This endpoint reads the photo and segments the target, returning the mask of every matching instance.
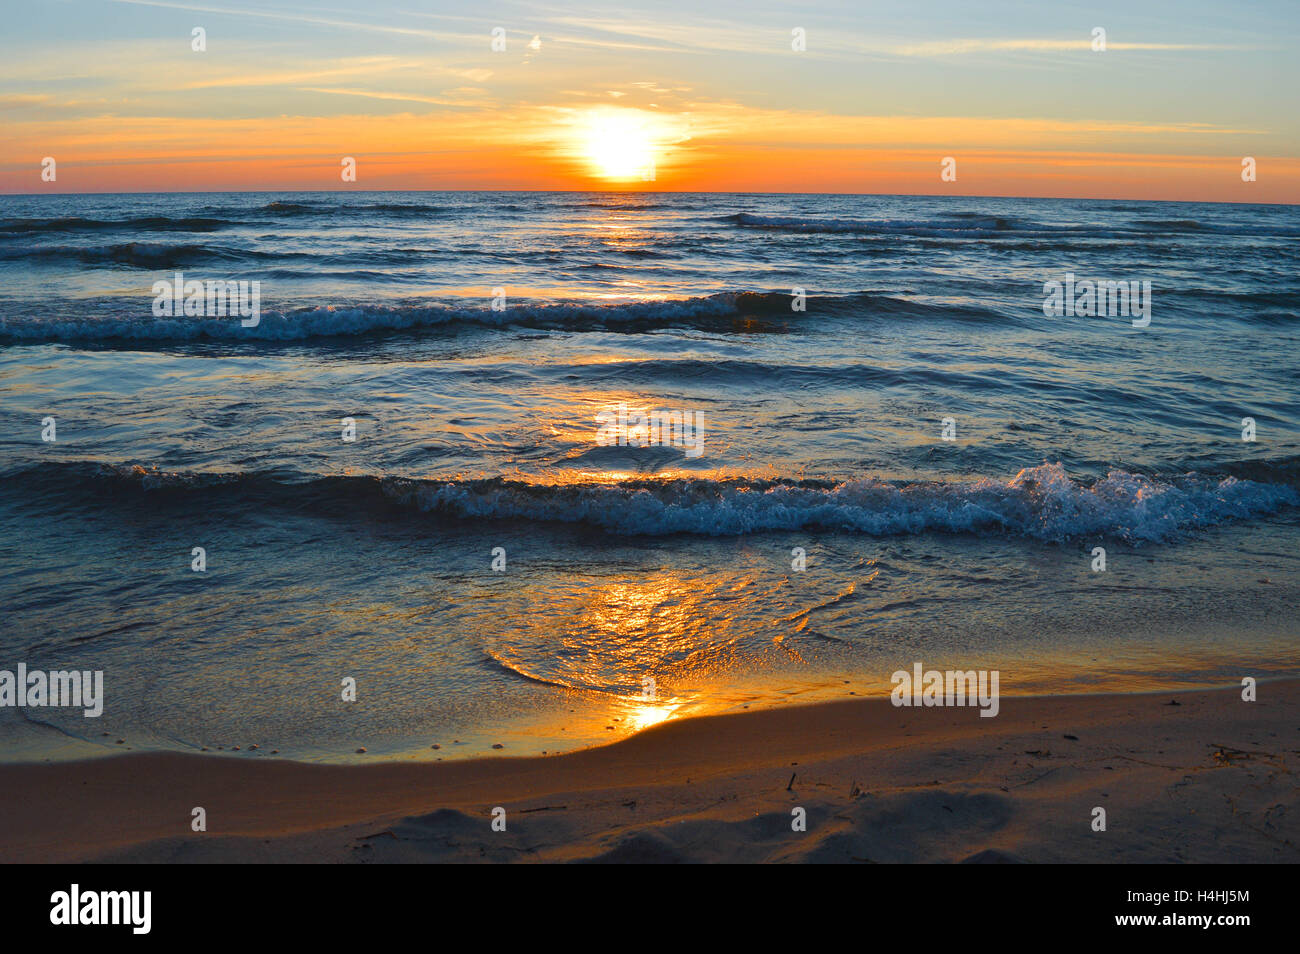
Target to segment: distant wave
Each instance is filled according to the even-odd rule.
[[[148,270],[180,268],[202,263],[262,261],[308,257],[301,253],[274,253],[230,247],[191,243],[165,243],[130,242],[96,246],[49,246],[30,250],[0,249],[0,261],[31,259],[57,262],[78,262],[91,265],[118,266]]]
[[[1194,220],[1173,220],[1139,219],[1132,223],[1135,227],[1167,231],[1198,231],[1204,228],[1200,223]]]
[[[461,324],[500,327],[514,326],[571,330],[635,331],[684,325],[757,333],[768,329],[754,321],[804,321],[827,315],[870,317],[887,317],[989,323],[1015,321],[991,309],[964,303],[925,302],[869,292],[808,298],[806,312],[792,312],[790,295],[777,292],[731,292],[685,299],[618,303],[516,304],[499,313],[485,305],[343,305],[301,309],[288,312],[264,311],[257,327],[244,328],[236,318],[153,318],[149,313],[150,299],[140,297],[137,316],[90,319],[26,318],[0,319],[0,338],[23,342],[56,341],[94,341],[171,342],[209,339],[224,341],[290,341],[415,330]],[[165,250],[156,252],[136,248],[129,255],[168,257]]]
[[[899,235],[930,238],[1082,237],[1112,240],[1124,238],[1128,230],[1139,230],[1145,233],[1188,233],[1272,237],[1300,237],[1300,230],[1270,225],[1210,225],[1191,220],[1135,220],[1123,226],[1052,225],[1014,217],[961,212],[933,219],[884,220],[769,216],[742,213],[723,216],[720,220],[740,227],[796,233],[875,235]]]
[[[236,263],[246,267],[261,267],[264,263],[293,262],[301,268],[289,276],[296,279],[331,277],[323,270],[327,265],[345,268],[343,275],[361,274],[360,264],[375,265],[388,268],[424,264],[436,261],[453,262],[459,257],[485,253],[435,248],[366,248],[340,252],[275,251],[257,248],[189,242],[173,243],[134,241],[109,245],[50,245],[21,248],[0,243],[0,262],[27,260],[55,266],[72,263],[115,265],[151,270],[183,267],[217,261]],[[643,257],[658,257],[660,253],[647,252]],[[634,255],[637,250],[619,250]],[[271,277],[260,271],[258,276]]]
[[[269,213],[304,213],[322,211],[326,209],[325,205],[318,203],[295,202],[281,201],[275,200],[261,207],[257,211]]]
[[[823,530],[882,536],[923,533],[1004,534],[1052,542],[1116,539],[1132,543],[1169,541],[1225,521],[1254,518],[1300,503],[1295,486],[1205,472],[1160,478],[1116,470],[1091,483],[1070,478],[1059,463],[1026,468],[1010,479],[885,481],[869,477],[845,481],[714,479],[631,480],[615,484],[548,484],[498,478],[435,480],[369,477],[331,477],[291,480],[268,474],[192,474],[157,472],[138,467],[83,464],[44,464],[7,476],[5,488],[90,495],[103,499],[104,483],[165,498],[178,496],[177,506],[193,506],[192,493],[201,493],[208,507],[219,492],[263,506],[278,503],[298,509],[315,506],[327,513],[342,507],[397,505],[448,518],[583,524],[629,536],[682,534],[730,536],[768,531]],[[1278,466],[1294,479],[1295,461],[1284,461]]]
[[[257,213],[288,218],[298,216],[378,213],[397,216],[431,216],[449,212],[448,207],[415,202],[308,202],[272,201],[256,210]]]
[[[92,219],[74,216],[43,219],[12,219],[0,220],[0,234],[17,235],[58,232],[149,231],[213,232],[225,227],[242,224],[234,220],[206,217],[183,217],[173,218],[156,216],[109,220]]]
[[[829,219],[824,218],[764,216],[747,213],[737,213],[722,217],[722,221],[743,227],[778,231],[812,233],[885,234],[903,234],[932,237],[947,236],[975,236],[1039,230],[1048,228],[1015,218],[967,213],[958,213],[943,219],[885,220]]]

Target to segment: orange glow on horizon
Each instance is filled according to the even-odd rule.
[[[38,119],[9,124],[10,147],[0,167],[0,193],[72,192],[396,190],[758,192],[1024,196],[1244,202],[1300,203],[1300,159],[1245,151],[1238,132],[1099,124],[1072,126],[1053,121],[809,116],[725,106],[686,114],[624,108],[563,106],[518,113],[305,117],[204,120],[202,134],[170,117],[91,117],[72,122]],[[1241,155],[1256,155],[1260,169],[1258,182],[1240,181]],[[59,158],[58,181],[40,181],[40,159],[47,154]],[[339,156],[357,157],[357,183],[339,181]],[[940,181],[941,158],[953,153],[958,158],[958,181]]]

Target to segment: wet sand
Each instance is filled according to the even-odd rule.
[[[887,700],[867,699],[691,719],[660,725],[615,744],[562,756],[351,766],[298,764],[261,755],[136,753],[76,762],[0,765],[0,860],[8,862],[127,861],[132,862],[642,861],[1023,862],[1294,862],[1300,860],[1300,789],[1290,767],[1300,761],[1300,680],[1260,684],[1258,702],[1242,702],[1239,689],[1174,693],[1003,698],[998,718],[980,718],[977,709],[895,708]],[[191,811],[206,809],[207,832],[191,831]],[[493,808],[506,809],[506,831],[491,830]],[[1092,830],[1095,807],[1106,809],[1106,832]],[[796,807],[806,810],[806,831],[791,830]]]

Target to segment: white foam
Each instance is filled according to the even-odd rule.
[[[1010,480],[983,479],[972,482],[888,482],[875,479],[852,480],[824,488],[777,483],[767,486],[715,481],[671,481],[659,487],[640,485],[529,486],[492,481],[424,484],[395,480],[385,488],[392,496],[425,509],[467,518],[505,518],[588,523],[622,534],[675,534],[734,535],[761,531],[818,528],[885,535],[926,532],[1005,532],[1054,542],[1082,536],[1118,538],[1130,542],[1168,540],[1195,528],[1269,512],[1298,502],[1297,492],[1288,486],[1192,475],[1168,482],[1116,470],[1089,486],[1069,478],[1059,463],[1025,469]]]
[[[737,295],[729,293],[697,298],[602,304],[540,304],[514,305],[499,313],[490,308],[443,305],[413,306],[326,306],[289,312],[264,311],[257,326],[245,329],[237,318],[144,319],[124,318],[88,319],[0,319],[0,336],[27,341],[64,341],[124,339],[146,341],[182,341],[206,338],[227,341],[252,340],[286,341],[428,327],[463,321],[500,327],[516,323],[562,324],[579,320],[602,324],[652,319],[671,319],[736,314]]]

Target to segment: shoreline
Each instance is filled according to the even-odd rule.
[[[558,755],[340,765],[164,752],[131,753],[66,762],[0,764],[6,804],[0,815],[0,859],[11,862],[483,861],[910,861],[1017,860],[1037,862],[1300,861],[1300,825],[1294,807],[1298,787],[1286,759],[1300,752],[1300,679],[1260,682],[1258,702],[1244,703],[1239,688],[1122,694],[1003,697],[997,718],[980,718],[978,708],[896,708],[881,698],[861,698],[689,718],[657,725],[617,742]],[[491,830],[491,809],[506,808],[507,831]],[[192,808],[205,808],[207,832],[192,832]],[[807,831],[791,831],[791,810],[805,808]],[[1107,810],[1107,832],[1091,830],[1094,807]]]
[[[889,687],[847,690],[829,682],[821,686],[802,687],[790,696],[760,696],[747,703],[740,702],[712,711],[693,711],[652,723],[612,737],[584,731],[583,723],[622,722],[627,716],[592,710],[565,721],[578,724],[576,734],[564,737],[552,729],[546,734],[516,726],[502,726],[490,732],[479,730],[459,734],[476,737],[474,743],[459,739],[440,743],[433,756],[427,735],[411,736],[409,741],[384,746],[359,738],[356,743],[366,742],[364,755],[346,743],[340,748],[282,745],[286,751],[275,749],[270,741],[228,747],[179,742],[172,746],[128,732],[104,733],[110,737],[121,735],[126,741],[119,745],[65,732],[60,726],[41,725],[60,737],[54,746],[33,738],[13,744],[20,752],[11,758],[0,754],[0,767],[76,763],[118,758],[128,753],[189,755],[251,761],[285,761],[297,764],[348,767],[388,764],[431,764],[511,757],[534,757],[568,755],[621,743],[657,726],[698,719],[829,705],[839,702],[888,700],[892,691]],[[1124,687],[1120,681],[1083,690],[1073,686],[1054,692],[1036,686],[1025,692],[1000,692],[1000,699],[1031,700],[1086,696],[1114,698],[1224,691],[1240,688],[1234,681],[1184,685],[1172,680],[1164,684]],[[1281,673],[1256,677],[1259,686],[1300,680],[1300,675]],[[491,740],[509,740],[502,753],[494,752]],[[474,746],[462,754],[456,754],[459,746]]]

